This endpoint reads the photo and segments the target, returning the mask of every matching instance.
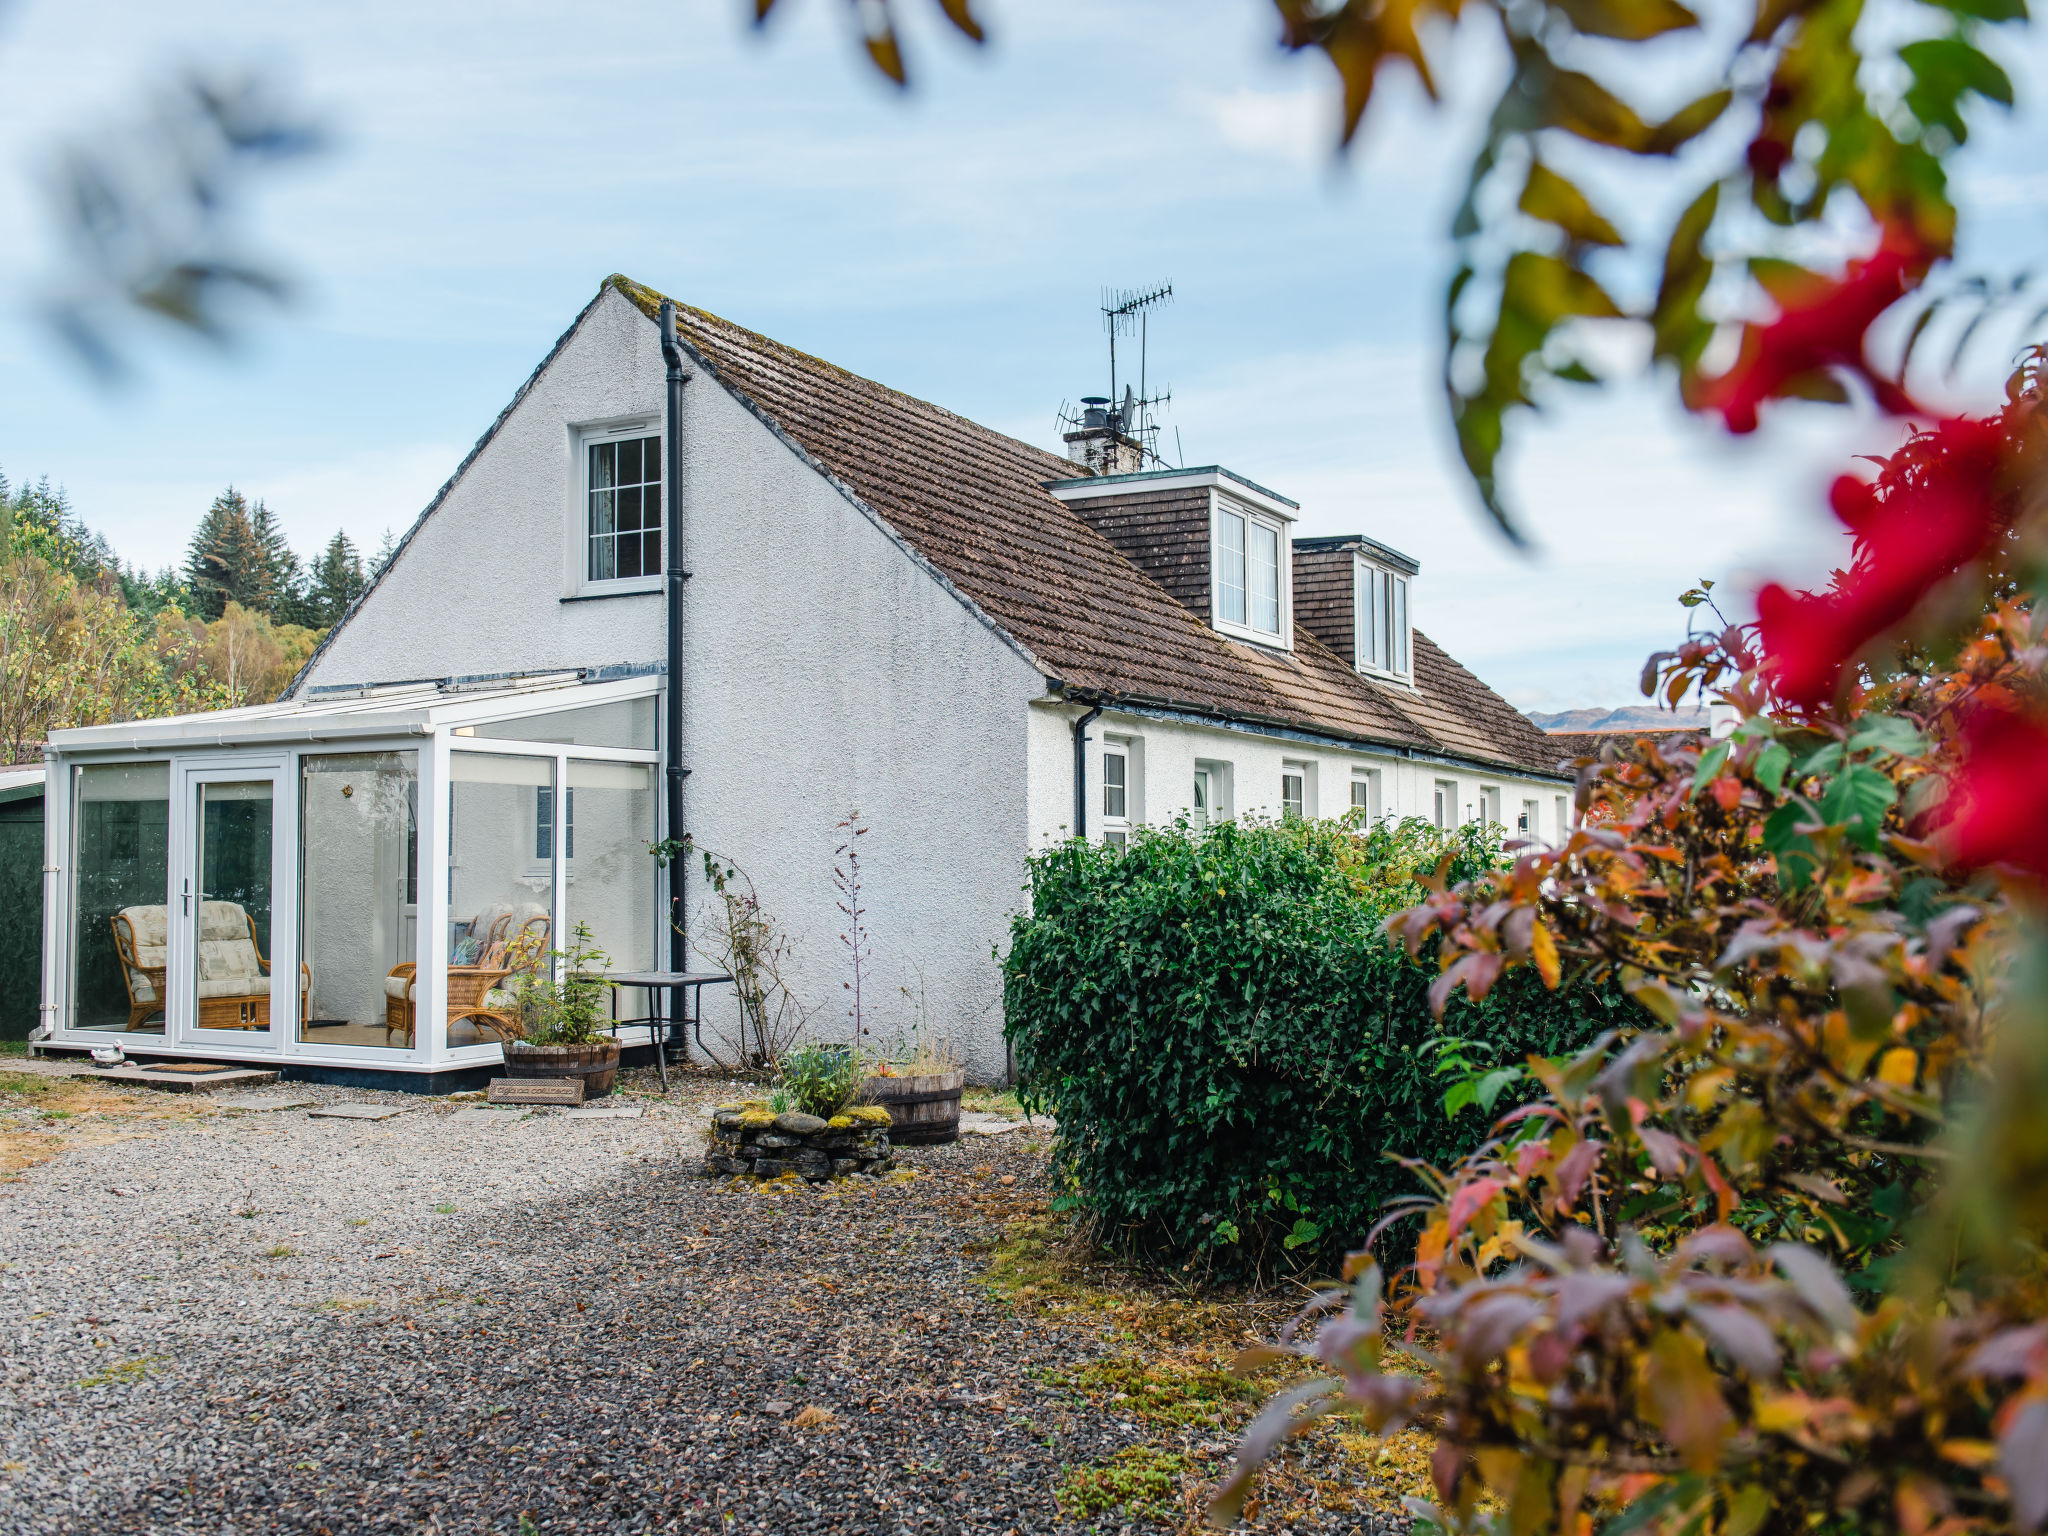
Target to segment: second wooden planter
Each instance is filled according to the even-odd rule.
[[[946,1073],[909,1076],[875,1076],[865,1081],[859,1101],[887,1108],[893,1121],[888,1134],[893,1145],[928,1145],[958,1141],[961,1093],[964,1085],[964,1069],[955,1069]]]
[[[503,1044],[504,1066],[508,1076],[522,1078],[580,1078],[584,1080],[586,1101],[612,1092],[617,1074],[620,1048],[617,1041],[608,1039],[594,1044],[539,1046],[516,1040],[508,1040]]]

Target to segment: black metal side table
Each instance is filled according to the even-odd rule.
[[[733,982],[731,974],[658,971],[604,973],[600,978],[610,989],[611,1027],[614,1039],[620,1027],[647,1024],[655,1047],[663,1093],[668,1093],[667,1052],[677,1026],[682,1026],[684,1056],[687,1060],[690,1032],[696,1031],[701,1049],[701,989],[706,985]],[[624,1019],[618,1018],[618,995],[620,987],[646,988],[654,1011],[644,1018]],[[668,1007],[664,1011],[659,1002],[664,991],[668,994]],[[684,1007],[683,993],[689,992],[688,1007]]]

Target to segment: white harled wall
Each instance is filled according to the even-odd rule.
[[[850,1032],[842,916],[831,881],[838,822],[855,809],[871,829],[860,841],[872,959],[862,998],[871,1041],[885,1046],[907,1023],[920,990],[930,1018],[953,1034],[977,1080],[1003,1073],[999,978],[991,956],[1021,900],[1022,851],[1028,844],[1024,737],[1044,681],[1032,666],[718,384],[696,369],[684,395],[685,554],[690,571],[685,628],[686,821],[703,846],[742,866],[796,943],[788,975],[825,1038]],[[608,291],[331,646],[309,679],[312,685],[659,661],[666,642],[659,594],[567,602],[573,553],[572,426],[644,415],[657,428],[664,384],[656,326],[617,293]],[[730,1028],[729,988],[705,992],[711,1029]],[[696,877],[689,890],[700,921],[707,892]]]
[[[1524,799],[1537,802],[1536,836],[1552,843],[1570,831],[1570,785],[1320,745],[1246,731],[1106,711],[1088,727],[1088,825],[1091,838],[1101,834],[1101,755],[1105,734],[1142,742],[1131,771],[1143,776],[1132,792],[1142,794],[1143,820],[1162,827],[1192,808],[1194,771],[1198,760],[1226,766],[1231,786],[1228,814],[1277,817],[1281,810],[1281,779],[1285,763],[1307,764],[1312,787],[1306,813],[1326,818],[1349,811],[1354,767],[1379,771],[1383,815],[1434,820],[1434,784],[1439,780],[1458,784],[1458,824],[1479,818],[1482,790],[1498,788],[1505,825],[1514,828]],[[1035,849],[1069,835],[1073,820],[1072,724],[1083,712],[1070,704],[1043,701],[1031,711],[1031,846]]]

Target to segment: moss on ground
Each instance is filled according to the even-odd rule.
[[[1131,1446],[1118,1451],[1104,1461],[1067,1469],[1055,1493],[1062,1512],[1079,1520],[1119,1510],[1125,1516],[1181,1524],[1187,1502],[1186,1487],[1194,1466],[1189,1455],[1146,1446]]]
[[[1060,1505],[1074,1519],[1123,1512],[1123,1517],[1196,1529],[1210,1492],[1224,1476],[1243,1430],[1275,1391],[1314,1375],[1310,1361],[1266,1368],[1247,1378],[1230,1370],[1232,1360],[1248,1344],[1270,1340],[1299,1304],[1301,1293],[1195,1292],[1110,1264],[1078,1238],[1069,1223],[1040,1206],[1011,1221],[987,1257],[984,1281],[993,1296],[1044,1321],[1096,1334],[1105,1348],[1095,1357],[1046,1376],[1046,1385],[1074,1394],[1098,1416],[1142,1428],[1146,1438],[1103,1459],[1069,1469],[1059,1488]],[[1249,1512],[1279,1526],[1329,1512],[1399,1511],[1404,1496],[1430,1497],[1430,1435],[1415,1430],[1375,1437],[1354,1419],[1333,1415],[1297,1438],[1261,1472]]]
[[[94,1078],[19,1071],[0,1071],[0,1142],[0,1181],[18,1178],[24,1170],[57,1155],[67,1147],[92,1145],[160,1128],[163,1122],[181,1121],[218,1112],[202,1097],[171,1094],[145,1089],[138,1093],[121,1093]]]

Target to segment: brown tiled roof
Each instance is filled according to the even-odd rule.
[[[1698,734],[1698,727],[1667,727],[1646,729],[1634,728],[1587,732],[1547,732],[1544,736],[1562,760],[1598,756],[1603,748],[1615,744],[1625,753],[1632,750],[1639,738],[1648,737],[1659,741]]]
[[[1070,689],[1118,699],[1553,772],[1555,759],[1529,748],[1542,733],[1418,633],[1417,693],[1372,684],[1303,628],[1291,654],[1233,642],[1213,631],[1072,510],[1044,490],[1046,481],[1074,478],[1073,463],[680,303],[678,332],[703,367],[869,510],[987,617],[1047,675]],[[607,280],[653,319],[662,296],[622,277]]]

